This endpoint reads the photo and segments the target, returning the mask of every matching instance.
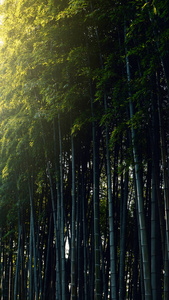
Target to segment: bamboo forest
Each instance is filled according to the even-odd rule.
[[[113,0],[1,0],[0,5],[0,300],[126,300],[169,300],[169,295],[169,0]]]

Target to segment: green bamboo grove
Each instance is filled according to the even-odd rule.
[[[0,300],[126,300],[169,300],[169,2],[165,0],[142,1],[76,0],[4,0],[0,5],[0,254]]]

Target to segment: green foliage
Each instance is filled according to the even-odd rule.
[[[109,276],[109,266],[108,197],[105,134],[105,127],[108,132],[112,183],[116,240],[117,264],[119,259],[120,201],[124,192],[124,175],[126,171],[130,172],[127,222],[127,254],[131,261],[131,274],[125,276],[132,276],[135,255],[133,241],[135,221],[134,217],[135,204],[132,143],[130,134],[132,127],[136,133],[135,142],[139,150],[140,168],[142,172],[144,195],[150,194],[152,178],[148,179],[147,163],[152,161],[153,157],[150,149],[150,140],[152,144],[153,102],[157,111],[161,104],[163,114],[166,142],[168,148],[168,97],[167,76],[164,71],[165,63],[168,59],[169,43],[169,6],[168,1],[104,1],[73,0],[67,1],[44,0],[26,1],[5,0],[0,7],[2,19],[0,26],[0,36],[2,40],[0,44],[0,199],[0,227],[4,228],[5,235],[3,241],[8,241],[14,230],[9,229],[10,224],[17,228],[18,216],[21,211],[21,223],[26,225],[27,240],[29,236],[30,212],[29,184],[32,188],[33,202],[37,235],[40,240],[39,245],[44,261],[41,266],[43,270],[38,272],[44,276],[47,256],[47,241],[50,219],[54,222],[51,196],[52,190],[57,213],[59,211],[60,183],[59,169],[63,168],[63,184],[65,235],[71,236],[71,203],[72,176],[71,135],[74,135],[75,145],[76,208],[78,229],[76,236],[81,254],[83,242],[83,229],[89,231],[86,235],[87,259],[86,268],[90,268],[90,264],[93,260],[93,189],[93,153],[92,126],[95,125],[96,135],[99,142],[99,170],[100,230],[104,244],[102,265]],[[86,209],[86,221],[83,225],[80,203],[82,188],[81,177],[84,168],[84,193]],[[164,183],[162,172],[161,155],[159,150],[158,163],[160,167],[160,187],[163,191]],[[151,212],[150,195],[145,204],[147,223]],[[127,78],[126,63],[126,54],[128,58],[131,78]],[[50,252],[54,251],[53,226],[52,224]],[[61,145],[63,154],[62,165],[59,166],[60,150]],[[82,299],[80,288],[86,286],[79,281],[84,278],[76,280],[79,284],[79,294]],[[157,116],[157,140],[161,129]],[[58,114],[60,122],[62,140],[59,139]],[[129,102],[133,105],[133,117],[129,112]],[[87,273],[88,282],[92,277],[91,268]],[[132,292],[132,281],[130,277],[127,282]],[[48,163],[50,167],[50,175],[46,169]],[[52,272],[54,287],[56,276]],[[127,30],[126,38],[124,32],[124,23]],[[53,289],[50,295],[56,295]],[[55,258],[49,262],[51,266]],[[82,265],[79,258],[78,265]],[[52,290],[52,284],[48,285]],[[140,283],[138,279],[137,288]]]

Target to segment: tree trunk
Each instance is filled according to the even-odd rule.
[[[57,233],[58,233],[57,227],[56,216],[56,209],[55,205],[54,194],[52,180],[50,172],[50,169],[49,162],[47,162],[47,168],[49,180],[50,185],[51,197],[52,205],[53,219],[54,227],[55,237],[55,241],[56,255],[58,258],[58,237]],[[57,260],[56,267],[56,300],[58,299],[58,294],[60,283],[60,278],[61,277],[57,276],[59,267],[58,262]]]
[[[99,150],[98,137],[96,131],[96,124],[94,120],[93,119],[92,126],[93,147],[93,195],[94,215],[94,240],[95,268],[95,300],[100,300],[101,298],[101,292],[100,267],[100,248],[99,250],[100,244],[99,221]],[[93,99],[91,99],[91,103],[92,115],[94,118]]]
[[[158,108],[159,120],[160,136],[160,140],[161,146],[160,144],[162,162],[163,172],[164,195],[164,199],[165,219],[165,238],[164,257],[164,299],[168,299],[169,293],[169,190],[168,183],[167,164],[166,149],[165,144],[164,129],[163,131],[162,116],[161,105],[159,97],[158,98]]]
[[[75,300],[76,298],[76,264],[75,260],[76,256],[75,251],[75,164],[74,145],[74,140],[73,135],[71,135],[71,139],[72,155],[72,212],[71,237],[71,300]]]
[[[114,212],[113,205],[112,192],[111,173],[110,156],[109,149],[109,145],[108,128],[106,123],[106,129],[105,127],[106,133],[106,153],[107,173],[107,177],[108,193],[109,213],[109,231],[110,251],[110,286],[111,296],[111,300],[116,299],[117,299],[116,280],[116,261],[115,256],[116,258],[115,251],[115,246],[114,227]],[[104,103],[105,111],[107,110],[107,106],[106,95],[104,95]]]
[[[168,259],[169,261],[169,188],[168,183],[167,164],[167,158],[168,160],[166,153],[165,139],[163,127],[162,121],[162,117],[161,106],[159,102],[161,100],[157,99],[159,100],[158,102],[159,120],[160,133],[161,147],[161,153],[163,172],[164,191],[164,199],[165,213],[165,217],[166,235],[166,241],[167,247]]]
[[[60,233],[60,222],[61,224],[60,215],[60,179],[59,160],[59,153],[57,145],[57,141],[58,137],[56,135],[56,128],[55,119],[53,119],[54,137],[54,149],[55,167],[56,184],[57,194],[57,210],[56,219],[55,238],[57,238],[56,251],[56,300],[60,300],[61,298],[61,286],[60,281],[61,283],[60,268],[60,243],[59,239]]]
[[[119,269],[120,267],[119,274],[119,298],[120,300],[124,300],[125,298],[125,264],[126,246],[126,226],[127,212],[127,208],[128,190],[128,172],[127,170],[125,174],[124,193],[122,199],[122,203],[121,208],[122,212],[122,216],[120,224],[120,264]]]
[[[32,187],[30,182],[29,184],[29,188],[30,204],[31,211],[30,222],[30,228],[32,232],[33,251],[34,263],[34,280],[35,296],[35,300],[37,299],[38,300],[39,298],[38,282],[37,275],[37,261],[36,248],[35,231],[34,216],[33,199],[33,185]]]
[[[29,300],[33,300],[33,286],[32,282],[33,284],[32,264],[32,237],[31,222],[31,215],[30,217],[30,227],[29,242]]]
[[[62,161],[62,141],[61,132],[60,117],[58,113],[58,121],[59,135],[59,139],[60,157],[60,188],[61,194],[60,192],[61,202],[61,218],[60,231],[61,249],[61,278],[62,296],[62,300],[66,300],[66,292],[65,273],[65,253],[64,234],[64,210],[63,191],[63,180]]]
[[[52,221],[52,217],[50,214],[49,226],[48,235],[47,250],[45,261],[45,265],[44,280],[43,298],[43,300],[46,300],[47,296],[46,294],[47,288],[47,279],[48,275],[49,261],[50,250],[51,238],[51,231]]]
[[[136,182],[137,196],[138,211],[139,219],[140,232],[141,244],[141,248],[143,267],[144,286],[145,290],[145,300],[151,300],[151,283],[150,266],[148,250],[147,234],[146,230],[146,226],[144,208],[144,202],[143,195],[142,182],[140,170],[140,165],[138,152],[136,143],[135,138],[136,135],[135,130],[133,125],[132,123],[131,130],[132,142],[133,150],[133,154],[135,169]],[[131,122],[134,115],[133,108],[133,104],[131,100],[130,87],[129,85],[129,98],[130,96],[129,104],[130,118]],[[129,62],[127,53],[127,49],[125,47],[126,55],[126,59],[127,77],[128,83],[130,86],[130,77]],[[126,36],[126,25],[124,29],[125,31],[125,38]]]
[[[83,217],[82,215],[83,229],[83,247],[84,265],[84,300],[87,300],[88,295],[87,290],[87,246],[88,248],[87,241],[87,236],[86,219],[86,213],[85,196],[85,189],[84,178],[84,174],[86,170],[83,166],[82,171],[82,209]]]
[[[153,76],[152,81],[152,93],[151,97],[152,103],[152,130],[150,140],[151,140],[152,148],[152,186],[151,207],[151,277],[152,295],[152,299],[154,300],[159,299],[160,296],[158,292],[158,280],[157,259],[157,234],[158,230],[157,224],[159,224],[158,219],[157,221],[158,205],[159,200],[160,202],[159,195],[159,184],[158,175],[160,170],[159,169],[158,165],[159,161],[158,148],[158,130],[159,126],[158,117],[158,109],[157,102],[155,97],[156,93],[156,91],[154,91],[154,87],[156,83],[156,80]],[[161,241],[163,241],[163,233],[161,236]],[[160,220],[160,216],[159,214],[159,218]]]
[[[17,253],[16,268],[15,275],[14,290],[14,300],[17,300],[17,296],[18,282],[18,276],[20,268],[19,265],[20,267],[20,256],[21,240],[21,230],[22,232],[21,227],[20,220],[17,222],[19,223],[18,228],[18,248]]]

